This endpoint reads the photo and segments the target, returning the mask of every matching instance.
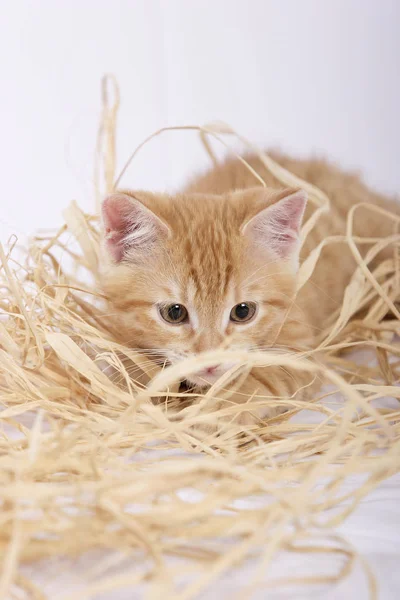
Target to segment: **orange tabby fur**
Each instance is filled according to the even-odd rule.
[[[266,182],[268,189],[264,190],[242,163],[235,159],[230,159],[195,180],[180,194],[172,196],[142,192],[124,192],[126,196],[138,201],[160,220],[160,240],[155,242],[137,259],[129,254],[120,262],[106,260],[104,265],[103,286],[120,329],[122,340],[133,347],[154,350],[173,364],[186,356],[221,347],[232,349],[282,349],[303,350],[314,346],[316,336],[340,307],[344,291],[355,268],[355,261],[345,244],[332,244],[325,247],[312,277],[296,296],[296,273],[289,261],[275,257],[243,233],[243,225],[262,209],[280,201],[295,191],[285,190],[255,156],[247,156],[247,160]],[[322,216],[301,250],[300,261],[322,240],[329,236],[344,233],[347,213],[355,203],[366,202],[393,209],[395,204],[368,189],[355,175],[345,173],[324,161],[297,160],[272,154],[276,161],[295,174],[323,190],[331,200],[331,212]],[[304,375],[289,373],[279,368],[254,370],[255,377],[264,384],[272,395],[290,396],[310,379]],[[390,221],[363,208],[357,214],[354,234],[366,237],[381,237],[393,233]],[[177,326],[162,322],[155,307],[162,302],[175,302],[183,304],[193,316],[188,323]],[[256,318],[247,324],[234,324],[225,318],[232,306],[243,301],[254,301],[260,306]],[[193,376],[192,381],[197,384],[213,382],[202,373],[200,378]],[[314,207],[308,205],[305,215],[306,220]],[[233,365],[226,365],[222,372]]]

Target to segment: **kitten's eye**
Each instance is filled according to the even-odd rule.
[[[252,302],[244,302],[234,306],[231,311],[230,316],[230,320],[234,322],[247,322],[251,320],[254,316],[256,312],[257,305]]]
[[[162,318],[167,322],[173,324],[179,324],[188,321],[188,311],[183,305],[179,304],[171,304],[169,305],[164,305],[159,307],[159,312]]]

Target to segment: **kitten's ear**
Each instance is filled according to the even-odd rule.
[[[299,249],[299,236],[300,228],[307,200],[307,194],[302,190],[288,190],[279,194],[277,199],[271,203],[271,197],[265,199],[269,205],[265,208],[261,208],[257,214],[253,216],[246,222],[242,228],[242,233],[260,245],[271,251],[279,257],[285,260],[290,260],[296,268],[298,267]],[[265,194],[262,190],[260,193]]]
[[[103,202],[102,211],[106,247],[114,261],[121,262],[126,256],[145,255],[161,240],[165,239],[169,234],[169,227],[140,201],[126,194],[117,192],[107,197]]]

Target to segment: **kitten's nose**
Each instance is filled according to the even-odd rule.
[[[205,372],[209,374],[212,374],[218,369],[219,365],[213,365],[215,366],[211,366],[205,369]]]

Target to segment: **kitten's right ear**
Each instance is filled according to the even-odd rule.
[[[117,192],[112,194],[105,199],[102,206],[102,213],[104,228],[106,248],[115,262],[121,262],[124,258],[129,256],[133,258],[138,255],[145,256],[159,241],[168,237],[170,231],[167,225],[137,199],[127,194]]]
[[[257,192],[261,209],[246,222],[242,228],[242,233],[260,246],[272,251],[278,258],[291,261],[296,271],[298,267],[300,245],[300,228],[307,200],[307,194],[302,190],[294,190],[288,189],[271,195],[271,191],[260,188]],[[262,207],[265,202],[266,206]]]

